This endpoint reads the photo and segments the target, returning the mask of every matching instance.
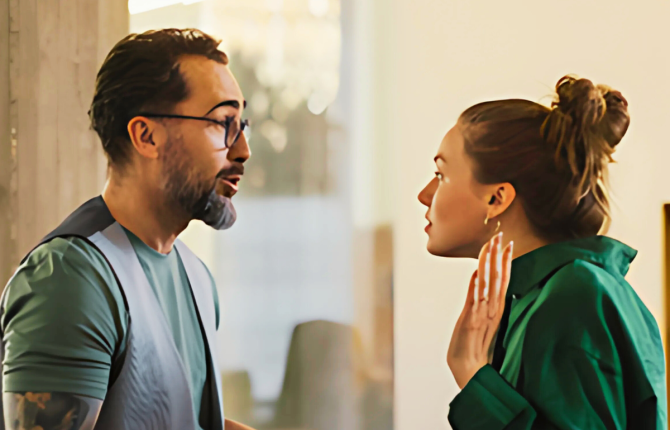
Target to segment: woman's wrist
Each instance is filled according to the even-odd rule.
[[[453,373],[457,384],[462,391],[465,387],[476,374],[484,367],[489,363],[478,363],[466,367],[461,370]]]

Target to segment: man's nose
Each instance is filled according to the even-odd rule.
[[[231,161],[242,163],[246,162],[251,156],[251,152],[245,133],[241,133],[238,139],[233,146],[229,149],[227,158]]]

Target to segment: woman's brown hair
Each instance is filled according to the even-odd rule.
[[[630,121],[626,100],[621,93],[603,85],[595,85],[589,80],[566,75],[556,84],[556,96],[550,108],[530,101],[517,99],[494,101],[478,104],[466,110],[459,119],[459,125],[464,137],[466,154],[473,160],[475,178],[481,183],[488,184],[509,182],[513,185],[527,216],[539,234],[547,239],[557,241],[596,235],[609,219],[609,203],[607,189],[607,165],[613,161],[612,153],[627,131]]]

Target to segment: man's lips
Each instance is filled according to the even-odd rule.
[[[241,180],[241,175],[231,175],[229,176],[218,178],[217,191],[218,194],[223,195],[227,197],[231,197],[237,193],[239,181]]]

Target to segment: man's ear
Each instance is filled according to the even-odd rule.
[[[487,213],[488,219],[493,219],[504,213],[512,203],[516,197],[516,190],[509,182],[492,186],[491,192],[487,194],[488,204],[488,211]]]
[[[154,159],[158,158],[159,152],[158,148],[164,145],[167,137],[167,132],[161,123],[141,116],[136,116],[129,121],[127,128],[132,144],[136,151],[143,157]]]

